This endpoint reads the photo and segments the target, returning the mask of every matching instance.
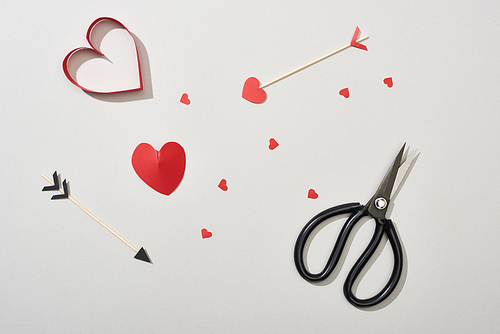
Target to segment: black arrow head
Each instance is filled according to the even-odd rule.
[[[63,182],[63,187],[64,193],[59,195],[56,195],[52,196],[51,200],[62,199],[68,198],[69,196],[68,185],[67,187],[66,178]]]
[[[134,257],[136,259],[150,263],[152,263],[152,262],[146,250],[142,247],[141,248]]]
[[[59,183],[59,179],[57,175],[57,171],[56,170],[53,174],[53,179],[54,185],[49,186],[45,186],[42,190],[43,191],[48,191],[59,190],[60,186]]]

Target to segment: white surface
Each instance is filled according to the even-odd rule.
[[[410,3],[398,1],[183,1],[15,1],[0,10],[1,43],[0,68],[0,148],[3,192],[1,196],[0,333],[363,333],[492,333],[499,327],[499,162],[499,1],[422,1]],[[392,303],[376,312],[355,309],[343,298],[342,285],[349,270],[371,236],[371,221],[359,230],[336,280],[325,286],[310,285],[297,274],[293,261],[293,248],[297,235],[308,220],[323,209],[343,203],[368,200],[403,142],[422,152],[396,202],[392,215],[405,249],[408,268],[402,290]],[[115,103],[92,97],[71,84],[62,73],[61,61],[71,49],[86,45],[85,34],[90,22],[101,16],[111,16],[122,22],[144,45],[150,64],[152,97]],[[168,197],[153,191],[138,178],[129,162],[134,148],[143,141],[158,149],[168,141],[178,141],[187,151],[187,169],[180,187]],[[39,173],[52,174],[56,168],[70,183],[72,196],[131,243],[148,250],[154,266],[133,259],[134,252],[68,201],[50,201],[50,194],[39,191],[46,183]],[[244,80],[254,75],[264,83],[348,43],[358,25],[369,52],[351,48],[267,88],[268,100],[259,106],[240,98]],[[376,292],[391,271],[391,253],[388,244],[358,290],[361,296]],[[340,222],[322,230],[310,250],[311,267],[319,269],[335,239]],[[266,148],[272,136],[281,144],[274,152]],[[221,178],[227,178],[229,190],[223,193],[217,186]],[[202,227],[214,232],[211,239],[200,239]],[[395,87],[388,89],[381,81],[392,75]],[[352,97],[344,99],[337,91],[348,86]],[[190,106],[178,102],[183,92],[189,93]],[[319,199],[307,199],[308,188],[316,189]]]

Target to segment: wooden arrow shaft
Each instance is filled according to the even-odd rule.
[[[331,56],[352,46],[351,44],[348,44],[338,49],[331,52],[330,53],[310,62],[300,67],[281,76],[265,84],[258,86],[262,89],[275,83],[285,78],[306,68]],[[359,43],[367,39],[368,37],[369,36],[365,36],[355,41]]]
[[[102,221],[94,215],[79,203],[71,196],[69,194],[68,199],[69,199],[75,204],[92,218],[105,228],[128,246],[137,253],[138,249],[136,248],[123,238]],[[54,185],[53,181],[45,175],[41,174],[42,177],[47,180],[50,184]],[[60,187],[59,190],[60,192],[64,193],[64,192]]]

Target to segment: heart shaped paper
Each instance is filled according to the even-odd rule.
[[[203,228],[201,231],[202,237],[203,239],[212,237],[213,234],[211,234],[213,233],[207,230],[208,229]]]
[[[308,194],[308,198],[313,199],[317,199],[319,197],[315,190],[313,189],[309,189]]]
[[[169,142],[164,144],[160,151],[156,151],[152,146],[146,143],[139,144],[134,151],[132,157],[132,164],[135,171],[140,178],[148,185],[155,190],[166,195],[170,195],[177,187],[180,183],[183,177],[185,169],[186,161],[185,151],[181,145],[175,142]]]
[[[393,82],[392,77],[388,77],[383,80],[384,84],[388,85],[386,86],[390,88],[393,86]]]
[[[184,104],[189,105],[191,102],[189,98],[187,93],[184,93],[181,97],[180,102]]]
[[[137,47],[134,37],[131,33],[122,23],[115,19],[108,17],[100,17],[93,22],[89,27],[87,31],[86,38],[90,46],[91,47],[79,47],[69,52],[63,60],[63,70],[69,81],[78,87],[86,91],[96,93],[116,93],[136,91],[143,90],[143,82],[141,73],[141,69]],[[92,42],[92,34],[96,25],[104,21],[110,21],[116,23],[126,31],[132,39],[135,50],[135,54],[137,62],[138,86],[125,89],[119,89],[107,91],[85,87],[77,82],[76,77],[76,73],[70,72],[71,57],[78,53],[82,54],[82,57],[86,59],[90,59],[96,56],[106,57]],[[83,56],[84,51],[94,55],[92,56]]]
[[[270,143],[269,146],[268,146],[270,150],[274,150],[275,148],[279,146],[279,144],[274,138],[270,138],[269,143]]]
[[[345,97],[345,98],[349,98],[350,94],[349,96],[349,89],[347,88],[343,88],[345,89],[341,89],[339,92],[339,94]]]
[[[264,89],[260,88],[260,83],[258,79],[254,77],[249,77],[245,82],[242,93],[242,97],[247,100],[254,103],[261,103],[265,101],[267,97],[267,95]]]
[[[228,190],[227,182],[226,179],[221,179],[221,181],[220,181],[218,186],[221,190],[226,191]]]

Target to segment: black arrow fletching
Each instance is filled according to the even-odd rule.
[[[56,170],[53,174],[53,179],[54,185],[49,186],[45,186],[42,190],[43,191],[50,191],[59,190],[60,188],[58,175],[57,177],[57,172]]]
[[[67,184],[66,179],[64,179],[63,184],[63,188],[64,192],[63,194],[55,195],[52,196],[51,200],[64,199],[65,199],[69,197],[69,193]]]

